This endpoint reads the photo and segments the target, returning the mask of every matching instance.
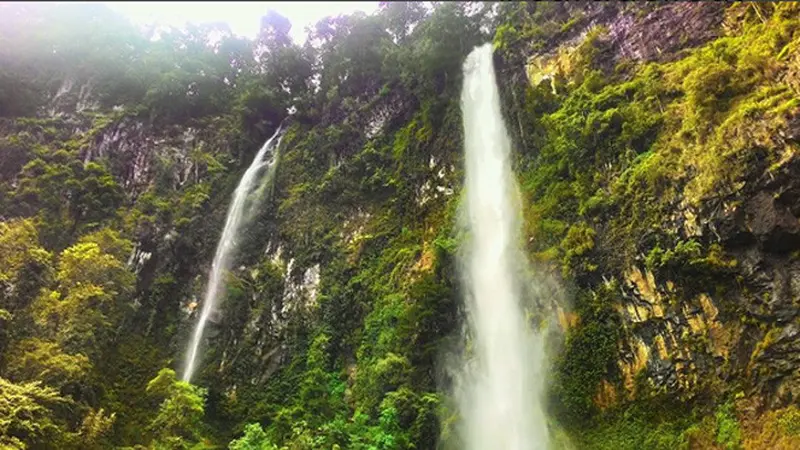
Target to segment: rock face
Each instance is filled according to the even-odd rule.
[[[614,50],[615,62],[626,60],[645,61],[675,59],[679,51],[698,46],[719,36],[723,17],[724,5],[712,2],[695,4],[682,2],[670,4],[647,13],[641,10],[627,11],[608,19],[598,18],[596,23],[606,25]]]
[[[734,185],[691,205],[680,193],[670,207],[671,219],[661,223],[662,230],[652,229],[652,233],[665,233],[677,242],[695,240],[705,246],[719,245],[726,268],[709,277],[649,269],[646,264],[647,238],[641,235],[634,264],[613,272],[600,268],[601,274],[621,280],[614,307],[622,322],[622,337],[618,344],[618,388],[605,380],[598,384],[595,403],[602,408],[643,395],[642,389],[690,398],[701,392],[717,390],[726,383],[741,383],[771,406],[790,403],[796,398],[800,378],[796,358],[800,343],[796,337],[800,319],[800,276],[798,260],[800,220],[800,199],[797,182],[800,171],[796,142],[798,114],[791,113],[781,127],[767,138],[770,147],[782,151],[768,165],[765,150],[754,140],[751,144],[754,161]],[[629,9],[619,5],[595,5],[584,8],[575,25],[563,28],[560,37],[533,51],[520,42],[507,51],[502,69],[511,83],[505,90],[509,122],[519,124],[517,136],[518,147],[530,147],[531,136],[526,136],[520,113],[528,83],[535,87],[549,80],[576,78],[575,60],[591,31],[604,26],[600,35],[601,67],[610,70],[622,63],[668,62],[678,60],[687,52],[725,34],[724,21],[737,14],[716,3],[675,3],[662,7]],[[616,252],[613,241],[594,253]]]

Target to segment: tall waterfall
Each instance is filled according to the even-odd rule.
[[[268,185],[274,173],[273,169],[276,161],[275,149],[279,146],[281,128],[280,126],[259,150],[251,164],[242,177],[233,195],[233,199],[228,209],[226,220],[222,234],[216,250],[204,296],[200,317],[194,330],[186,358],[185,369],[182,379],[190,382],[195,369],[198,351],[205,327],[212,312],[216,310],[220,298],[224,292],[223,278],[229,267],[231,254],[236,245],[236,239],[243,223],[252,216],[252,212],[246,212],[246,206],[248,197],[252,192],[258,180],[263,179],[260,187],[256,191],[252,202],[256,202],[264,191],[264,187]],[[272,157],[267,160],[263,160],[268,152],[272,152]]]
[[[499,96],[492,59],[492,46],[488,44],[475,48],[464,63],[464,82],[461,99],[465,137],[466,176],[465,180],[466,198],[462,206],[461,225],[468,233],[460,255],[461,270],[471,336],[471,356],[457,382],[456,398],[462,420],[460,436],[466,449],[540,450],[548,448],[548,432],[541,399],[543,350],[541,337],[527,325],[520,301],[525,280],[525,260],[519,244],[521,220],[519,210],[519,191],[511,169],[510,156],[510,141],[501,113]]]

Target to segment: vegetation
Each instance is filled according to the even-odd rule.
[[[460,195],[462,135],[459,99],[462,60],[476,44],[494,42],[505,112],[518,151],[515,163],[523,196],[527,250],[541,277],[551,276],[567,290],[568,303],[536,298],[548,309],[562,308],[561,332],[554,333],[548,399],[556,439],[585,449],[797,448],[800,418],[795,405],[752,416],[755,409],[733,394],[750,375],[724,379],[716,371],[693,385],[677,364],[733,365],[721,348],[712,315],[733,323],[761,320],[736,302],[760,286],[743,282],[742,265],[717,235],[686,231],[725,206],[742,204],[756,181],[780,173],[799,149],[789,127],[800,111],[799,8],[793,3],[725,5],[718,37],[651,60],[620,60],[609,26],[588,28],[593,8],[557,3],[384,2],[377,13],[323,18],[300,47],[289,38],[290,22],[275,12],[266,12],[256,40],[240,39],[222,24],[189,26],[185,29],[139,30],[101,4],[0,4],[0,448],[254,449],[355,449],[458,448],[442,360],[462,322],[455,259],[460,237],[454,230]],[[177,375],[232,190],[259,146],[287,116],[271,197],[254,207],[226,283],[225,306],[209,330],[196,380],[179,382]],[[716,308],[701,334],[687,331],[659,357],[655,337],[666,332],[627,315],[634,296],[655,318],[669,313],[686,330],[684,311]],[[649,5],[602,5],[594,13],[644,15],[658,7]],[[668,387],[649,373],[657,357],[681,378]],[[757,326],[743,333],[763,339],[752,360],[779,341],[780,329],[765,336]],[[529,56],[552,56],[550,63],[533,64],[523,67]],[[648,355],[632,345],[647,336]]]

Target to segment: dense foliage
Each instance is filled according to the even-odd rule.
[[[558,3],[384,2],[377,13],[324,18],[311,29],[304,46],[289,39],[290,22],[275,12],[265,13],[257,39],[238,38],[223,24],[193,25],[183,29],[138,29],[102,5],[0,3],[0,445],[4,448],[108,448],[353,449],[460,448],[443,365],[461,323],[455,256],[459,238],[453,230],[459,199],[462,141],[459,95],[462,59],[478,44],[494,41],[507,118],[518,150],[516,167],[524,197],[527,249],[538,270],[567,287],[569,301],[556,306],[550,294],[537,295],[542,307],[560,311],[564,335],[554,336],[549,401],[556,446],[571,441],[580,448],[794,448],[800,438],[800,415],[794,405],[753,418],[738,385],[709,379],[678,393],[649,384],[645,371],[626,373],[620,365],[633,332],[620,310],[626,273],[637,265],[678,286],[668,299],[676,309],[701,293],[721,298],[746,289],[733,275],[738,263],[717,241],[684,237],[672,224],[674,211],[740,192],[745,180],[760,170],[776,170],[799,148],[785,133],[800,107],[800,22],[796,5],[730,5],[719,37],[661,60],[610,62],[615,47],[609,29],[588,26],[583,7]],[[210,327],[197,377],[189,384],[176,377],[231,192],[261,143],[282,121],[285,126],[271,197],[253,210],[227,281],[224,309]],[[573,51],[557,53],[548,77],[524,77],[524,57],[544,52],[571,38]],[[604,5],[603,13],[635,10],[643,16],[655,6]],[[721,314],[744,314],[734,302],[720,304]]]

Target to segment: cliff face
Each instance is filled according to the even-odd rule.
[[[596,254],[624,252],[616,271],[598,264],[579,266],[574,274],[579,286],[596,289],[588,274],[599,271],[605,284],[617,279],[614,309],[622,320],[618,365],[625,397],[635,397],[634,379],[641,370],[652,389],[692,396],[717,380],[723,383],[737,380],[763,395],[769,404],[791,402],[796,394],[797,374],[791,370],[791,347],[797,323],[793,281],[797,225],[793,175],[797,169],[797,91],[792,87],[793,61],[776,56],[794,47],[780,31],[777,43],[753,30],[742,33],[742,18],[752,13],[766,24],[778,25],[779,17],[789,17],[794,13],[781,12],[767,19],[756,5],[725,8],[718,4],[673,4],[650,12],[613,6],[585,9],[576,23],[561,32],[562,42],[529,54],[526,67],[527,81],[537,86],[547,83],[556,93],[563,84],[570,98],[570,78],[597,67],[614,81],[600,81],[589,93],[598,95],[581,132],[608,141],[628,133],[649,134],[644,145],[631,139],[624,151],[642,152],[630,162],[599,154],[589,159],[607,159],[603,169],[614,174],[596,186],[614,193],[615,183],[652,156],[675,172],[658,174],[649,167],[641,168],[673,185],[654,189],[663,198],[635,198],[659,206],[643,215],[648,223],[627,249],[612,238],[628,217],[619,217],[616,223],[602,223],[603,211],[580,210],[577,216],[591,224],[592,251]],[[717,92],[738,91],[703,122],[694,121],[682,95],[721,95],[706,91],[693,93],[695,79]],[[644,118],[646,130],[634,130],[638,116],[627,120],[625,108],[635,105],[643,91],[656,96],[663,112],[677,116]],[[735,85],[738,70],[757,77],[746,65],[759,52],[761,64],[769,64],[776,57],[769,81],[750,78],[745,84],[761,92],[754,95]],[[635,85],[644,70],[659,71],[654,83],[672,84],[670,71],[681,67],[683,79],[663,89]],[[725,61],[724,76],[710,80],[707,68],[691,67],[694,63],[714,64],[714,59]],[[598,65],[579,68],[589,39],[595,39],[592,61]],[[614,201],[619,204],[639,194],[627,191]],[[700,274],[702,265],[715,266],[711,274]],[[516,41],[516,52],[525,52],[525,41]],[[561,179],[574,177],[579,170],[572,169]],[[767,363],[770,344],[778,346]],[[756,106],[766,95],[773,103]],[[668,153],[685,153],[671,162]],[[686,134],[676,139],[665,135],[672,132]],[[668,269],[673,258],[686,258]],[[602,150],[608,143],[594,142]],[[753,114],[743,121],[738,115]]]
[[[572,312],[560,312],[562,327],[571,333],[563,359],[582,357],[597,368],[561,366],[562,408],[581,414],[588,396],[597,410],[612,410],[622,404],[667,396],[688,401],[740,391],[748,398],[748,408],[771,408],[794,403],[799,385],[794,361],[798,320],[795,294],[797,221],[793,179],[798,167],[796,61],[791,55],[796,28],[784,21],[797,13],[747,4],[725,7],[718,4],[676,4],[650,10],[612,5],[584,8],[545,45],[535,48],[524,38],[536,25],[500,29],[496,43],[510,52],[504,71],[515,87],[507,88],[508,116],[520,146],[532,152],[531,161],[520,161],[522,176],[531,186],[532,212],[541,225],[534,225],[532,250],[578,292]],[[615,340],[604,355],[612,361],[591,358],[589,348],[606,336]],[[609,308],[604,331],[595,329],[598,308]]]
[[[164,77],[125,70],[124,88],[112,89],[103,74],[92,74],[52,60],[26,82],[17,71],[31,61],[7,49],[4,72],[0,188],[2,313],[0,376],[18,384],[41,379],[86,410],[118,413],[96,445],[152,444],[166,438],[152,425],[160,400],[148,383],[162,367],[180,368],[232,190],[260,144],[292,105],[296,108],[282,142],[272,195],[259,207],[241,239],[222,308],[213,315],[195,385],[207,387],[204,426],[173,431],[186,441],[227,442],[253,422],[265,428],[269,441],[298,448],[456,448],[441,365],[460,326],[461,309],[453,258],[459,237],[452,232],[463,174],[459,99],[461,61],[473,46],[493,37],[506,117],[516,146],[515,168],[523,191],[527,248],[538,276],[530,291],[537,318],[561,328],[552,336],[550,406],[558,446],[570,440],[581,448],[730,448],[797,444],[796,396],[800,393],[798,298],[800,270],[800,160],[799,12],[794,4],[715,4],[490,4],[472,11],[464,5],[442,4],[431,12],[398,2],[374,18],[346,17],[315,31],[321,43],[310,55],[281,38],[282,22],[273,16],[255,49],[233,39],[207,55],[196,49],[197,36],[181,36],[130,56],[130,64],[157,63],[160,51],[181,68]],[[98,357],[74,335],[53,331],[47,322],[72,316],[63,311],[42,316],[43,288],[62,293],[61,305],[74,301],[63,267],[78,246],[95,241],[135,278],[102,286],[121,302],[102,322],[112,336],[89,339]],[[20,361],[32,338],[53,343],[68,357],[83,357],[80,382],[56,383]],[[79,441],[15,433],[22,442],[65,447]],[[65,431],[86,437],[77,417],[57,417]],[[240,61],[245,51],[259,52],[271,69]],[[128,243],[115,246],[96,236],[105,229]],[[42,90],[19,101],[23,88]]]

